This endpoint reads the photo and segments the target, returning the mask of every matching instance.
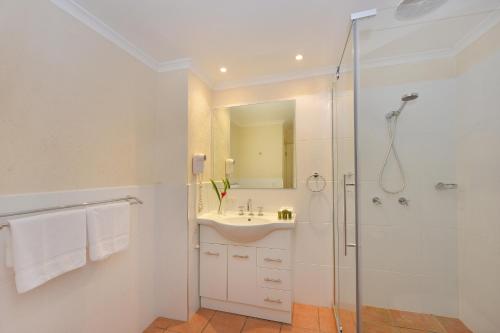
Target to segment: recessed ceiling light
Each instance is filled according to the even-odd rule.
[[[299,61],[303,60],[303,55],[301,54],[297,54],[295,58],[298,62]]]
[[[223,67],[221,67],[220,70],[220,72],[225,73],[227,72],[227,68]]]

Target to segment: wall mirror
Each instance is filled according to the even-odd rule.
[[[295,188],[295,100],[288,100],[219,108],[214,111],[212,125],[213,179],[218,180],[224,177],[228,178],[233,189],[242,188]]]

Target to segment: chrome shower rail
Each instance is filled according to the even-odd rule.
[[[129,202],[131,205],[138,204],[143,204],[143,201],[138,198],[134,196],[126,196],[126,197],[97,201],[89,202],[85,202],[76,204],[57,206],[48,207],[30,210],[24,210],[11,212],[0,214],[0,218],[5,218],[9,217],[40,213],[52,211],[83,207],[109,203],[125,201]],[[4,228],[9,227],[9,223],[0,224],[0,230]]]

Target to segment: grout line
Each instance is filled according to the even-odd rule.
[[[248,318],[248,316],[245,316],[245,320],[240,330],[240,333],[242,333],[246,325]]]
[[[200,333],[202,333],[206,328],[211,321],[215,314],[215,310],[214,313],[207,321],[202,327],[202,330],[201,328]]]

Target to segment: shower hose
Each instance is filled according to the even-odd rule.
[[[403,167],[395,146],[395,140],[397,129],[397,123],[399,115],[395,115],[391,117],[386,119],[387,123],[387,128],[389,139],[389,144],[385,156],[384,162],[379,174],[379,180],[378,180],[380,188],[385,192],[391,194],[397,194],[403,192],[406,188],[406,179]],[[398,167],[401,177],[402,181],[399,187],[395,189],[390,189],[384,184],[383,177],[388,165],[389,159],[392,152],[392,156],[393,155]]]

